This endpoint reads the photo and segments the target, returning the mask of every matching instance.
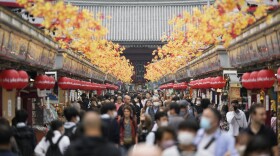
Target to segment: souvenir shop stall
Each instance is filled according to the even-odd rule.
[[[271,19],[263,19],[252,25],[243,31],[243,33],[234,39],[228,49],[229,56],[231,65],[237,69],[240,74],[241,79],[242,83],[241,95],[243,98],[247,98],[247,103],[246,108],[248,109],[252,105],[256,103],[260,103],[264,105],[267,111],[268,119],[266,124],[270,125],[270,118],[273,112],[277,112],[279,116],[279,111],[276,104],[280,102],[278,94],[279,90],[278,84],[276,80],[276,76],[277,70],[280,65],[279,59],[280,55],[280,48],[279,44],[280,34],[280,29],[279,25],[280,21],[280,12],[278,11],[280,10],[270,13]]]

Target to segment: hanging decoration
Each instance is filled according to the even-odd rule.
[[[26,71],[21,70],[19,71],[18,72],[19,78],[18,79],[18,83],[16,89],[20,90],[21,89],[25,88],[28,84],[29,80],[29,77]]]
[[[2,87],[9,91],[13,90],[14,89],[18,88],[19,82],[18,84],[19,74],[16,70],[12,69],[7,69],[9,70],[3,70],[0,75],[1,75],[1,80],[2,84],[1,82]]]
[[[102,14],[94,14],[85,9],[80,11],[78,7],[73,6],[69,3],[67,4],[63,1],[52,2],[48,2],[44,0],[17,0],[20,6],[22,6],[31,14],[35,17],[44,17],[44,22],[43,20],[42,25],[45,29],[45,33],[50,35],[58,42],[62,49],[68,48],[73,50],[76,52],[82,52],[81,60],[82,59],[86,58],[90,60],[92,64],[98,66],[101,70],[107,74],[111,74],[121,81],[126,82],[131,82],[131,77],[134,73],[134,69],[132,65],[129,60],[120,55],[123,53],[124,47],[121,46],[110,41],[105,40],[104,38],[108,31],[102,24],[102,20],[106,17]]]
[[[147,74],[146,72],[145,78],[151,81],[156,81],[165,75],[175,73],[180,68],[195,58],[202,54],[203,49],[215,44],[222,44],[227,48],[232,40],[242,33],[242,30],[255,22],[259,19],[267,15],[268,6],[259,4],[254,13],[247,13],[248,7],[245,0],[218,0],[212,5],[206,6],[201,10],[195,7],[192,11],[192,14],[186,11],[171,20],[170,24],[174,26],[172,32],[163,36],[162,40],[167,43],[163,46],[158,48],[153,54],[154,58],[151,63],[146,66]],[[271,18],[269,15],[268,19]]]

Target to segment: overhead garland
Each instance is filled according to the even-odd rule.
[[[156,81],[167,74],[175,73],[179,68],[187,64],[188,62],[202,54],[202,50],[207,47],[214,44],[222,44],[226,47],[228,47],[231,41],[239,35],[240,35],[243,29],[252,24],[262,17],[267,16],[267,11],[268,7],[265,5],[259,5],[253,14],[248,13],[248,7],[245,0],[218,0],[212,5],[206,6],[201,10],[194,8],[192,15],[186,11],[181,15],[178,15],[168,23],[174,25],[172,33],[168,37],[167,35],[163,36],[162,41],[167,43],[153,52],[154,58],[152,62],[146,66],[147,74],[146,72],[145,78],[151,81]]]
[[[119,45],[109,41],[105,40],[104,37],[108,32],[106,28],[102,26],[101,22],[105,18],[104,15],[100,14],[95,15],[87,10],[79,10],[79,8],[71,5],[72,4],[65,4],[62,0],[55,3],[51,2],[47,2],[44,0],[16,0],[20,5],[24,6],[27,11],[31,14],[36,17],[43,17],[44,19],[42,26],[45,27],[45,32],[51,35],[55,39],[56,39],[62,48],[70,48],[78,52],[82,52],[86,58],[90,59],[93,64],[97,66],[103,71],[108,74],[112,74],[120,80],[124,82],[131,82],[131,78],[134,71],[133,67],[127,59],[121,55],[124,49],[124,48]]]

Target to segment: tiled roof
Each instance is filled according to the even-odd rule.
[[[191,12],[194,7],[201,8],[205,5],[207,5],[207,0],[173,0],[175,1],[167,0],[103,0],[68,0],[65,2],[69,2],[74,5],[78,6],[82,9],[87,9],[95,14],[102,12],[105,16],[111,16],[111,19],[105,19],[103,24],[108,28],[109,32],[106,37],[108,40],[117,41],[160,41],[160,40],[164,33],[168,33],[172,30],[172,26],[168,24],[168,21],[174,17],[180,14],[185,10]],[[150,3],[155,3],[151,6]]]

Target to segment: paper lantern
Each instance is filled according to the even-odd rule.
[[[211,78],[209,77],[207,78],[205,78],[204,81],[204,88],[207,89],[211,88]]]
[[[29,77],[26,71],[21,70],[19,71],[18,72],[19,78],[18,79],[18,83],[16,89],[21,89],[25,88],[28,84],[29,80]]]
[[[49,84],[49,77],[45,75],[40,75],[36,77],[35,80],[35,87],[41,90],[47,89]]]
[[[255,71],[251,73],[250,76],[249,80],[248,81],[248,88],[253,89],[258,88],[257,83],[258,71]]]
[[[73,89],[71,88],[73,88],[72,79],[65,77],[60,77],[58,80],[58,87],[63,90]]]
[[[216,85],[215,83],[214,87],[215,85],[215,88],[220,89],[224,88],[226,84],[226,80],[223,80],[225,79],[221,76],[219,76],[215,78]]]
[[[54,77],[50,76],[47,78],[49,79],[49,83],[47,89],[51,89],[54,88],[55,84],[55,80]]]
[[[271,88],[273,85],[275,81],[275,75],[273,71],[271,70],[261,70],[258,72],[257,79],[257,83],[259,88]]]
[[[19,75],[17,71],[13,69],[8,69],[10,70],[5,70],[1,72],[2,86],[4,88],[7,90],[12,90],[16,88],[17,88],[18,84]]]
[[[249,84],[250,74],[252,73],[247,73],[249,72],[245,73],[242,75],[242,81],[241,79],[242,83],[242,86],[247,89],[251,89]]]
[[[210,88],[216,88],[214,87],[215,81],[215,77],[212,77],[208,80],[210,81],[209,86],[210,84]]]

